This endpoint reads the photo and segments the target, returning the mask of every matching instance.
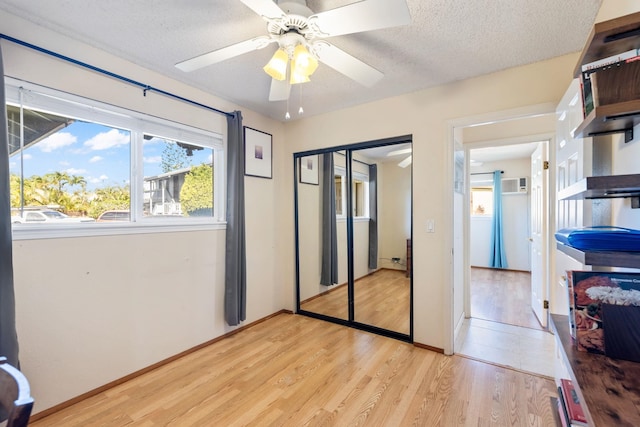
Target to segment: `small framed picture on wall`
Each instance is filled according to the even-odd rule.
[[[245,175],[249,176],[272,179],[272,135],[255,129],[244,126],[245,157]]]
[[[318,155],[312,155],[299,158],[300,162],[299,168],[300,172],[300,182],[306,184],[319,185],[319,174],[318,167],[319,169]]]

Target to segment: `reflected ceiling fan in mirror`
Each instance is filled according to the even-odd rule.
[[[408,148],[406,149],[402,149],[389,152],[387,155],[389,157],[393,156],[409,154],[409,155],[402,160],[398,165],[402,168],[406,168],[408,166],[412,163],[412,148]]]
[[[177,63],[176,67],[186,72],[193,71],[256,50],[262,49],[273,43],[278,43],[278,48],[264,69],[272,78],[269,100],[274,101],[288,100],[292,84],[307,83],[320,62],[367,87],[371,87],[384,76],[381,72],[326,41],[326,38],[410,24],[410,14],[405,0],[363,0],[327,11],[315,14],[306,6],[306,0],[284,0],[276,2],[272,0],[239,0],[267,21],[267,36],[260,36],[238,43]]]

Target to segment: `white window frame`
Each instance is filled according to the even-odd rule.
[[[369,176],[366,174],[352,170],[352,179],[356,179],[362,181],[364,185],[364,215],[358,216],[353,216],[353,219],[357,221],[362,221],[370,219],[369,202]],[[336,215],[337,219],[342,220],[346,219],[347,205],[346,201],[347,191],[347,182],[346,169],[341,166],[334,166],[334,178],[337,174],[342,177],[341,181],[342,185],[341,192],[342,209],[343,215]],[[349,183],[353,189],[353,182]]]
[[[225,229],[226,173],[225,175],[226,143],[221,134],[133,111],[8,77],[5,77],[5,94],[7,103],[17,105],[24,103],[26,108],[31,108],[57,115],[100,124],[129,131],[131,136],[130,149],[130,202],[131,222],[109,223],[25,225],[15,224],[12,231],[14,240],[122,234],[130,234],[221,229]],[[201,145],[214,150],[214,204],[212,217],[146,219],[142,217],[143,177],[143,134],[148,134],[172,140]]]

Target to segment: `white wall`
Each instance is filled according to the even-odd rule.
[[[378,193],[379,253],[379,268],[386,268],[404,270],[406,266],[406,239],[411,238],[411,167],[401,168],[394,162],[378,163],[378,177],[379,189]],[[390,262],[393,257],[401,258],[401,263],[397,264]]]
[[[468,80],[387,99],[347,109],[291,122],[287,127],[287,140],[297,142],[286,147],[292,152],[409,134],[413,136],[413,198],[415,231],[413,238],[414,290],[414,338],[416,342],[443,349],[449,331],[445,330],[445,313],[450,317],[450,309],[444,302],[449,300],[451,277],[451,224],[450,186],[448,182],[447,136],[446,131],[449,120],[527,106],[548,103],[556,104],[568,86],[577,55],[573,54],[526,66],[512,69]],[[435,221],[435,233],[426,233],[423,226],[429,218]],[[284,177],[294,175],[289,168]]]
[[[530,235],[530,191],[525,194],[511,194],[503,195],[502,201],[503,205],[503,220],[504,244],[508,269],[512,270],[531,271],[529,239]],[[491,216],[472,215],[470,221],[470,265],[478,267],[490,267],[490,255],[492,220]],[[492,162],[486,162],[482,166],[472,168],[472,173],[489,172],[496,170],[504,170],[503,178],[516,178],[525,177],[530,180],[531,163],[529,158]],[[475,175],[471,176],[471,183],[478,179],[491,180],[493,176],[489,174],[479,176]]]
[[[19,338],[21,366],[32,385],[36,413],[219,336],[233,329],[224,323],[223,312],[225,230],[54,239],[14,240],[14,264],[17,330]],[[246,177],[247,249],[247,323],[263,318],[281,309],[293,307],[291,233],[289,198],[282,198],[285,166],[283,124],[243,109],[244,125],[273,134],[273,180]],[[223,116],[164,97],[151,91],[145,97],[140,89],[8,42],[2,41],[5,75],[223,134],[226,141],[226,120]],[[225,111],[236,110],[237,106],[92,48],[78,41],[54,34],[0,11],[3,33],[179,95]]]

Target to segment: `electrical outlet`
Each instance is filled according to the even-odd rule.
[[[391,258],[392,262],[397,264],[398,263],[400,262],[400,258],[396,257],[392,257],[394,258]]]

